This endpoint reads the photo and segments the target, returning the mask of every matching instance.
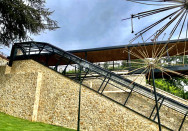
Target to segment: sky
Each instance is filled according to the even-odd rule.
[[[37,41],[45,41],[56,45],[61,48],[65,50],[70,50],[88,48],[101,47],[105,46],[118,45],[126,43],[131,35],[130,21],[122,21],[123,17],[124,18],[130,17],[130,15],[135,6],[135,5],[130,2],[123,0],[94,0],[90,1],[86,0],[47,0],[47,5],[50,9],[55,11],[51,18],[57,21],[60,28],[55,31],[47,32],[33,38]]]
[[[143,5],[136,4],[125,0],[46,0],[46,5],[50,10],[54,12],[51,17],[52,19],[57,21],[60,28],[54,31],[47,31],[42,32],[38,35],[32,37],[34,41],[46,42],[54,45],[65,50],[72,50],[90,48],[127,44],[130,39],[134,36],[131,32],[131,24],[130,20],[122,21],[122,19],[130,17],[130,14],[137,13],[141,10],[152,9],[152,6],[143,7]],[[6,48],[0,51],[4,52],[8,56],[10,52],[10,49]],[[140,25],[135,25],[138,26]]]
[[[130,17],[132,13],[133,14],[157,8],[161,8],[159,6],[143,5],[131,2],[124,0],[46,0],[46,7],[50,9],[50,11],[55,11],[51,16],[52,19],[57,21],[60,28],[54,31],[50,31],[46,30],[47,31],[42,32],[38,35],[32,35],[31,38],[35,41],[42,42],[46,42],[54,45],[65,50],[71,50],[91,48],[111,46],[121,45],[125,45],[129,43],[129,42],[135,35],[131,33],[131,20],[122,21],[122,19]],[[133,20],[134,28],[135,32],[136,32],[154,22],[162,15],[160,14],[158,15],[152,16],[148,18],[144,18],[143,20]],[[10,49],[6,48],[0,50],[1,51],[8,55],[10,54]]]

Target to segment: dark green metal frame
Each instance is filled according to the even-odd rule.
[[[48,66],[51,61],[48,61],[48,58],[52,58],[53,57],[59,60],[53,65],[49,65],[54,66],[53,70],[58,72],[58,66],[59,66],[62,61],[68,62],[64,69],[64,71],[59,73],[67,77],[69,77],[69,76],[66,72],[67,66],[79,65],[74,67],[78,68],[78,66],[80,71],[75,74],[74,80],[79,83],[89,88],[88,86],[84,84],[84,82],[87,78],[87,74],[93,75],[93,73],[97,74],[99,79],[101,80],[102,78],[101,86],[96,90],[90,88],[92,90],[121,105],[141,115],[150,120],[159,124],[159,127],[161,127],[159,112],[162,105],[166,106],[184,115],[183,121],[178,129],[181,130],[182,127],[187,115],[188,110],[188,106],[181,103],[161,94],[156,92],[154,88],[154,92],[147,88],[139,84],[135,83],[131,84],[133,82],[132,81],[118,75],[114,73],[104,69],[87,61],[80,58],[72,54],[54,46],[47,43],[33,42],[27,42],[23,43],[17,43],[13,45],[10,58],[9,66],[12,66],[13,61],[17,60],[21,60],[32,59],[46,66]],[[129,108],[126,104],[128,100],[132,93],[133,92],[135,92],[141,95],[151,99],[155,102],[156,106],[152,109],[151,110],[151,115],[149,116],[145,116],[142,114],[138,112],[133,109]],[[129,89],[130,91],[127,98],[126,98],[124,103],[121,103],[105,95],[103,92],[107,86],[108,85],[114,85],[108,81],[111,81],[121,86],[114,86],[114,87],[119,89],[125,91],[125,89]],[[155,115],[154,119],[151,119],[153,112],[156,107],[158,108],[157,113]],[[18,50],[22,50],[22,54],[19,55],[17,54]],[[45,62],[40,59],[40,57],[46,57]],[[80,89],[79,102],[81,101],[81,87]],[[158,122],[155,121],[156,116],[158,116]],[[81,71],[85,73],[82,78]],[[78,121],[80,118],[80,116],[78,116]],[[80,102],[79,104],[79,109],[80,107]],[[157,106],[159,102],[159,107]],[[77,77],[79,74],[79,78]],[[162,99],[162,101],[159,100]],[[79,111],[80,113],[80,108]]]

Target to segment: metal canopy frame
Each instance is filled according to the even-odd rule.
[[[23,43],[15,43],[12,48],[11,53],[10,59],[9,66],[12,66],[13,61],[18,60],[23,60],[32,59],[60,73],[65,76],[69,77],[70,78],[68,74],[66,72],[67,67],[69,66],[73,66],[80,69],[80,72],[75,72],[75,76],[73,77],[75,81],[83,85],[113,101],[141,115],[150,120],[159,124],[161,123],[156,121],[155,120],[157,114],[155,114],[154,118],[151,117],[156,107],[156,105],[151,109],[151,114],[148,116],[143,115],[143,114],[138,112],[133,109],[129,108],[126,103],[127,103],[130,98],[132,93],[134,92],[147,98],[150,98],[156,104],[159,104],[158,110],[159,112],[162,105],[170,108],[184,115],[184,118],[182,118],[182,122],[180,126],[176,128],[180,130],[182,128],[188,112],[188,106],[183,104],[168,97],[157,92],[155,93],[151,90],[148,88],[136,83],[133,83],[132,81],[125,78],[114,73],[104,69],[99,66],[93,64],[72,54],[52,45],[48,44],[49,43],[33,42],[25,42]],[[125,91],[129,88],[130,92],[123,103],[120,102],[104,94],[104,91],[107,87],[107,85],[113,85],[111,82],[115,83],[113,88],[117,88],[119,90]],[[87,79],[87,75],[92,75],[101,80],[102,81],[100,85],[97,89],[93,89],[88,86],[88,85],[84,83]],[[65,67],[63,72],[57,70],[58,66],[63,64],[67,63],[66,67]],[[85,72],[82,76],[81,71]],[[165,127],[166,127],[164,124],[160,124]],[[155,101],[155,97],[157,100],[159,101]],[[97,73],[98,77],[96,77]],[[169,130],[170,128],[167,127]]]

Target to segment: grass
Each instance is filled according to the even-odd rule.
[[[38,122],[33,122],[26,120],[14,117],[0,112],[0,131],[74,131],[73,129],[63,128],[63,127],[51,125]]]

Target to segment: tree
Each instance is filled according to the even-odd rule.
[[[29,34],[38,34],[42,31],[47,29],[49,30],[53,30],[57,28],[57,22],[49,18],[49,17],[53,12],[48,10],[50,9],[49,8],[45,8],[45,0],[0,0],[0,45],[3,45],[8,46],[16,40],[21,41],[29,40],[30,39]]]

